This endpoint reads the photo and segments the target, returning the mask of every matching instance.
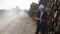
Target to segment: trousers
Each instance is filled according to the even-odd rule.
[[[48,32],[48,28],[47,28],[45,23],[42,21],[41,24],[38,20],[37,24],[37,28],[35,34],[39,34],[40,31],[42,34],[48,34],[47,30]]]

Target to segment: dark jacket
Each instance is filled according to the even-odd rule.
[[[48,20],[49,22],[49,15],[46,13],[48,12],[44,12],[43,16],[42,17],[43,20],[46,24]],[[36,15],[39,19],[40,17],[40,12],[37,12]]]

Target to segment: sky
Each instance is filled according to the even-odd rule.
[[[7,9],[16,8],[14,7],[19,6],[20,9],[29,9],[30,8],[30,4],[33,2],[38,3],[38,0],[0,0],[0,9]]]

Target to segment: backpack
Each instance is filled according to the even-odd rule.
[[[49,21],[49,17],[50,17],[48,13],[49,12],[45,12],[44,22],[47,23]]]

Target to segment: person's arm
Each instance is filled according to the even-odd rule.
[[[40,18],[38,16],[38,12],[36,12],[35,16],[35,20],[40,20]]]

